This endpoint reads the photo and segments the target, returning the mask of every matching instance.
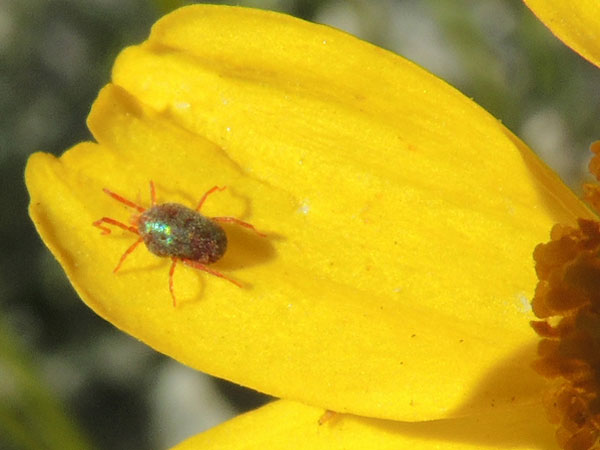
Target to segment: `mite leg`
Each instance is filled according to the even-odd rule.
[[[260,232],[252,225],[239,219],[232,217],[211,217],[211,220],[213,220],[217,222],[226,223],[234,223],[247,228],[251,229],[255,232],[260,236],[264,237],[267,235],[265,234]]]
[[[203,204],[208,196],[209,195],[217,191],[222,191],[226,189],[226,187],[222,187],[214,186],[205,193],[200,200],[196,208],[194,209],[199,212]]]
[[[106,194],[110,196],[116,200],[130,207],[135,209],[141,213],[143,213],[146,209],[119,195],[111,191],[106,188],[103,188],[103,190]]]
[[[221,273],[211,269],[205,265],[196,261],[191,260],[187,259],[182,259],[182,262],[186,265],[209,273],[213,275],[224,279],[228,281],[241,288],[242,284],[228,277]]]
[[[140,243],[144,241],[141,237],[125,251],[121,257],[117,265],[113,271],[115,273],[117,272],[128,255],[131,254]]]
[[[176,299],[174,291],[174,288],[173,277],[178,258],[173,257],[171,267],[169,271],[169,289],[173,302],[173,307],[176,307]]]
[[[150,182],[150,187],[151,201],[151,205],[154,206],[156,205],[156,194],[154,182],[151,179]]]
[[[123,230],[131,232],[140,235],[136,227],[130,226],[111,218],[107,217],[104,217],[92,223],[92,225],[97,227],[101,229],[103,234],[108,234],[112,231],[107,227],[100,224],[105,223],[111,224],[123,229]]]

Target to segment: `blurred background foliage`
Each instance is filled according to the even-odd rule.
[[[99,319],[79,301],[57,263],[39,240],[27,215],[27,199],[22,172],[28,155],[40,149],[57,155],[81,140],[91,139],[84,121],[97,92],[109,79],[112,62],[122,47],[143,41],[156,18],[188,2],[170,0],[0,0],[0,190],[0,244],[0,449],[162,449],[266,401],[266,397],[195,372],[153,351]],[[452,84],[487,109],[524,140],[578,193],[586,172],[589,144],[600,137],[600,71],[560,43],[518,0],[248,0],[229,3],[281,11],[316,22],[330,24],[411,59]]]

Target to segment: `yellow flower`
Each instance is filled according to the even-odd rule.
[[[545,240],[553,223],[571,224],[593,215],[523,143],[494,118],[450,86],[406,60],[336,30],[275,13],[231,7],[198,5],[180,9],[157,22],[148,41],[123,51],[114,66],[113,81],[100,92],[87,121],[97,143],[80,143],[59,158],[41,153],[31,156],[25,176],[31,196],[30,213],[42,238],[60,262],[81,297],[99,315],[158,350],[189,366],[284,399],[183,443],[179,448],[412,448],[549,448],[555,439],[538,401],[544,382],[530,369],[537,339],[527,323],[533,316],[528,307],[536,282],[531,256],[534,245]],[[101,192],[105,187],[147,208],[150,203],[149,180],[156,182],[158,202],[178,202],[192,207],[212,185],[227,185],[227,191],[211,196],[201,211],[208,216],[236,216],[268,234],[265,239],[232,224],[225,227],[230,242],[226,256],[210,267],[243,284],[242,288],[189,267],[178,267],[173,279],[179,305],[173,308],[168,286],[170,259],[156,257],[141,246],[128,256],[117,275],[112,272],[121,255],[138,237],[117,228],[107,237],[91,224],[104,216],[127,223],[134,211]],[[319,426],[318,420],[326,409],[344,413]]]

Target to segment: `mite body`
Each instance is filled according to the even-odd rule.
[[[216,222],[185,206],[174,203],[166,203],[151,207],[139,216],[138,223],[138,231],[149,251],[161,257],[173,257],[192,260],[205,264],[210,264],[219,260],[224,254],[227,248],[227,237],[221,226]]]
[[[216,191],[221,191],[226,188],[213,187],[203,195],[195,209],[176,203],[157,204],[154,184],[151,180],[150,185],[152,206],[146,209],[104,187],[104,192],[116,200],[134,209],[139,213],[132,218],[132,226],[108,217],[103,217],[92,224],[101,229],[103,235],[112,232],[105,224],[113,225],[138,235],[138,239],[124,252],[113,272],[117,272],[128,255],[132,253],[139,244],[144,242],[149,251],[160,257],[170,257],[172,262],[169,274],[169,290],[175,307],[176,301],[173,284],[173,276],[176,265],[179,261],[187,265],[224,279],[240,287],[240,283],[206,266],[217,261],[225,254],[227,247],[227,236],[219,223],[230,222],[252,229],[259,235],[264,236],[250,224],[233,217],[206,217],[199,212],[208,195]]]

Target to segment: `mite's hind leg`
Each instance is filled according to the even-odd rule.
[[[260,236],[265,238],[266,234],[259,232],[252,224],[248,223],[236,218],[232,217],[211,217],[211,220],[222,223],[234,223],[252,230]]]
[[[230,278],[219,272],[214,270],[199,262],[187,259],[182,259],[182,262],[187,265],[196,269],[204,271],[220,278],[222,278],[241,288],[242,284]]]

